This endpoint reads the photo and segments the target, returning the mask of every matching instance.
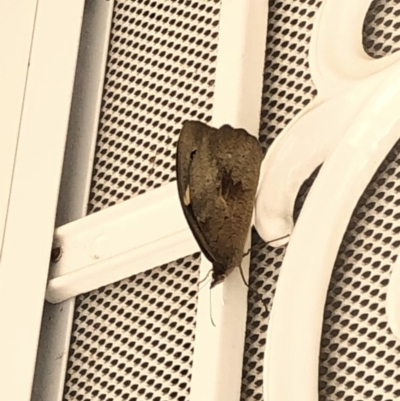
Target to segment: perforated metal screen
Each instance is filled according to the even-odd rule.
[[[174,168],[176,138],[185,119],[196,119],[208,123],[211,119],[220,5],[218,1],[181,1],[117,0],[115,5],[102,107],[90,204],[90,211],[94,212],[159,186],[175,179]]]
[[[220,3],[212,1],[173,1],[116,0],[90,204],[92,213],[174,179],[173,159],[176,140],[182,121],[189,118],[210,122],[212,103]],[[77,301],[64,400],[161,400],[188,400],[195,319],[199,255],[195,255],[80,296]],[[400,346],[388,329],[383,303],[392,265],[399,245],[392,237],[400,231],[400,185],[396,182],[400,174],[400,147],[398,143],[384,162],[359,202],[350,223],[336,262],[327,300],[320,358],[320,400],[356,400],[390,401],[400,397]],[[265,69],[260,140],[266,149],[286,124],[312,99],[315,92],[308,69],[307,52],[313,19],[320,2],[309,0],[270,1],[269,28]],[[250,291],[243,376],[242,400],[262,400],[262,370],[268,315],[258,297]],[[400,0],[379,0],[372,3],[364,25],[364,46],[370,55],[378,58],[399,48]],[[269,249],[254,233],[250,282],[271,303],[285,248]],[[307,193],[310,182],[304,186],[297,203],[298,209]],[[170,313],[183,304],[177,315]]]

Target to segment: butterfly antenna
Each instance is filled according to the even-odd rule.
[[[259,293],[256,289],[249,285],[244,276],[244,274],[241,264],[239,267],[240,274],[244,284],[253,292],[258,295],[259,300],[261,300],[267,312],[269,312],[268,303],[263,299],[262,294]]]
[[[210,274],[213,270],[211,268],[207,273],[205,277],[199,281],[198,285],[200,286],[201,284],[207,280]],[[200,289],[199,290],[200,292]]]
[[[286,235],[282,237],[277,238],[268,242],[266,242],[266,246],[267,245],[276,241],[278,241],[286,238],[290,236],[288,233],[287,235]],[[251,246],[243,255],[243,258],[249,254],[252,248]]]
[[[270,241],[266,242],[266,245],[270,244],[277,241],[290,237],[290,234],[288,234],[282,237],[277,238]]]
[[[267,312],[268,312],[268,304],[264,300],[261,294],[255,289],[249,285],[244,276],[244,273],[241,265],[240,264],[239,268],[241,276],[242,279],[244,284],[253,292],[258,295],[259,298],[263,303]],[[282,237],[277,238],[266,243],[267,245],[273,242],[281,240],[286,238],[289,237],[289,234]],[[250,247],[243,255],[243,257],[247,256],[250,252],[252,248]]]

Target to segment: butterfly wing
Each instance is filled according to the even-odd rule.
[[[216,134],[216,130],[200,122],[194,121],[187,121],[184,124],[179,137],[177,146],[176,165],[178,192],[183,211],[189,226],[203,254],[212,262],[216,261],[212,251],[199,225],[193,209],[193,204],[192,191],[190,183],[190,171],[192,167],[192,162],[201,147],[201,143],[205,136]]]
[[[179,194],[185,215],[200,247],[208,259],[222,271],[218,273],[227,275],[232,269],[240,264],[250,225],[262,158],[262,152],[258,141],[244,130],[234,129],[229,126],[224,126],[217,130],[199,122],[186,122],[183,127],[178,145],[177,169]]]

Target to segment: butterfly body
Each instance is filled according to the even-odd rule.
[[[179,195],[184,213],[191,229],[202,251],[213,265],[212,287],[223,281],[234,269],[240,265],[243,257],[244,248],[251,222],[254,200],[257,188],[261,162],[263,157],[260,145],[256,138],[241,129],[234,129],[226,124],[219,129],[215,129],[199,122],[189,121],[184,124],[179,139],[177,149],[177,178]]]

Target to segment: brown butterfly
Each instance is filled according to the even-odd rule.
[[[186,121],[183,126],[177,145],[177,179],[179,196],[183,210],[189,225],[204,255],[212,262],[213,268],[211,288],[222,282],[235,268],[240,266],[243,256],[245,243],[249,232],[263,154],[258,140],[242,129],[235,129],[225,124],[219,130],[197,121]]]

